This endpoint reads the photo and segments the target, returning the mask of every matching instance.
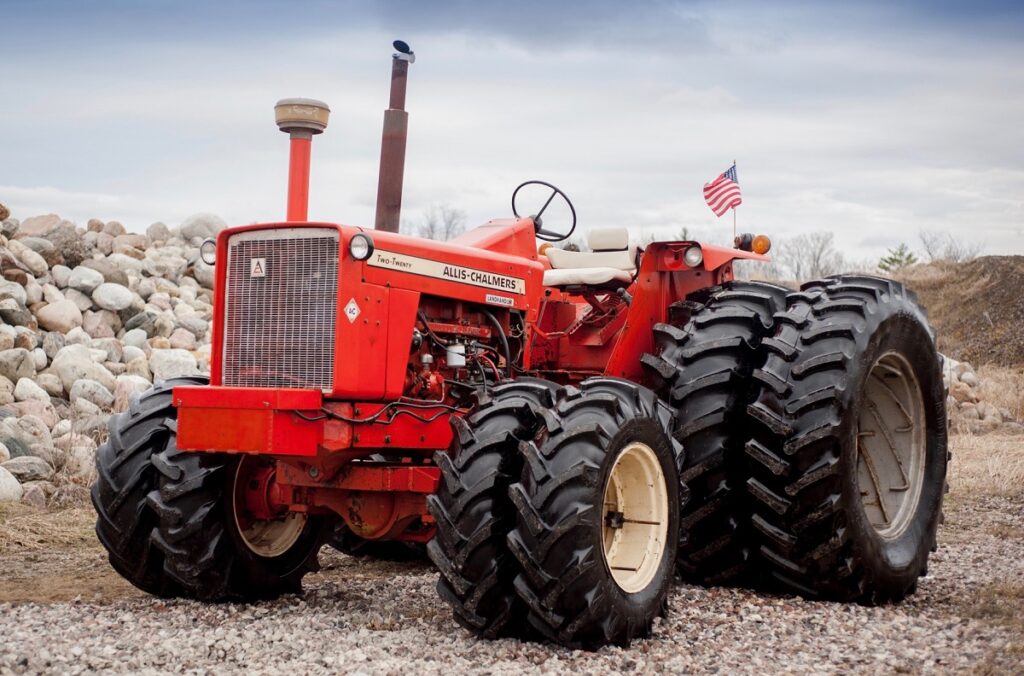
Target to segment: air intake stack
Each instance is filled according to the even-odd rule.
[[[287,222],[303,222],[308,220],[308,204],[311,144],[312,136],[323,132],[327,127],[330,110],[327,104],[317,100],[301,98],[281,99],[275,106],[275,118],[280,130],[290,134],[290,155],[287,212]]]
[[[391,84],[389,108],[385,111],[384,116],[375,223],[376,229],[392,232],[399,232],[407,133],[408,114],[405,110],[407,76],[409,64],[415,63],[415,55],[407,43],[397,39],[393,44],[397,51],[393,55]]]

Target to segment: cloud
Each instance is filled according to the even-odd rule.
[[[25,3],[8,15],[10,47],[0,65],[7,98],[0,135],[0,198],[22,216],[51,210],[82,220],[94,215],[142,228],[157,219],[173,222],[197,210],[215,211],[237,224],[282,217],[288,145],[271,124],[271,106],[281,96],[304,95],[326,99],[333,107],[331,127],[314,142],[311,215],[352,224],[372,223],[382,110],[387,97],[388,45],[399,34],[419,53],[409,83],[410,133],[403,215],[412,221],[434,201],[466,209],[471,223],[508,215],[511,190],[528,177],[550,180],[565,189],[577,205],[582,228],[620,223],[637,229],[670,231],[683,227],[718,242],[731,236],[731,218],[716,219],[702,202],[700,187],[737,158],[744,195],[739,226],[785,237],[810,230],[834,230],[838,244],[863,258],[902,240],[913,242],[919,229],[941,229],[986,241],[990,251],[1024,253],[1024,131],[1011,121],[1024,118],[1024,47],[1014,37],[1024,25],[1019,10],[1005,3],[985,3],[969,14],[957,6],[773,3],[547,3],[531,0],[521,3],[310,3],[307,22],[281,22],[283,4],[154,4],[130,13],[129,4]]]

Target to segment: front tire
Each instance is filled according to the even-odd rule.
[[[519,479],[522,469],[520,443],[533,438],[543,421],[543,411],[552,407],[555,384],[540,379],[521,378],[480,393],[476,410],[466,418],[452,418],[455,434],[450,451],[435,455],[443,477],[438,492],[428,498],[428,507],[437,522],[436,534],[427,547],[428,554],[440,572],[437,588],[439,594],[452,608],[457,622],[481,638],[522,635],[526,608],[515,592],[514,581],[519,569],[508,549],[506,535],[515,523],[515,511],[508,493],[508,486]]]
[[[109,438],[96,452],[97,479],[91,489],[91,499],[97,515],[95,530],[98,538],[107,551],[110,563],[119,574],[141,590],[160,597],[172,597],[181,594],[181,587],[164,572],[164,554],[152,545],[151,534],[157,523],[157,516],[147,504],[147,495],[158,486],[159,474],[152,462],[152,457],[174,443],[176,410],[172,404],[173,387],[207,385],[206,378],[180,378],[162,382],[131,401],[128,411],[112,416],[108,424]]]
[[[507,538],[523,572],[515,580],[516,591],[529,608],[529,623],[546,637],[568,647],[595,649],[608,644],[627,645],[635,638],[648,635],[655,617],[665,611],[679,534],[679,466],[682,448],[667,435],[673,417],[652,392],[633,383],[610,378],[593,378],[576,387],[562,387],[537,439],[520,444],[526,460],[521,481],[508,490],[518,512],[516,527]]]
[[[154,463],[160,474],[159,488],[149,493],[148,504],[159,517],[159,526],[153,533],[154,542],[164,554],[164,571],[191,597],[208,601],[243,601],[273,599],[283,594],[301,592],[301,582],[305,574],[319,569],[318,554],[324,540],[325,531],[321,517],[288,512],[269,518],[255,518],[247,511],[241,495],[246,483],[257,473],[272,471],[272,461],[254,457],[177,451],[173,444],[155,456]]]

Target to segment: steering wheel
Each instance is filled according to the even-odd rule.
[[[531,216],[535,226],[535,235],[538,239],[549,242],[556,242],[568,239],[574,232],[577,222],[576,212],[571,201],[564,192],[552,184],[538,180],[532,180],[520,184],[512,194],[512,207],[513,213],[517,218],[521,217],[516,206],[516,198],[520,190],[525,187],[534,184],[543,186],[552,190],[551,194],[537,213]],[[544,212],[556,196],[560,196],[566,203],[572,216],[571,228],[565,234],[544,229],[542,218]]]

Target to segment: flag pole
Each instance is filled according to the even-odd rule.
[[[736,211],[736,207],[734,205],[732,208],[733,215],[733,219],[734,241],[737,236]],[[737,162],[734,158],[733,169],[735,170]]]

